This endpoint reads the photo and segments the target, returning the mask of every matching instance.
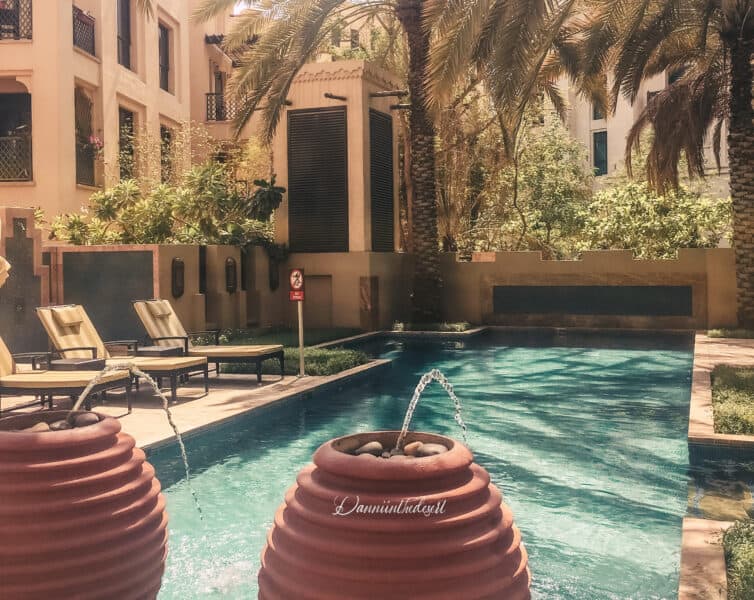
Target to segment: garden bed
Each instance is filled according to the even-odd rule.
[[[404,332],[408,331],[415,332],[440,332],[455,333],[464,332],[472,329],[472,325],[467,322],[457,322],[449,323],[445,322],[435,323],[414,323],[394,322],[392,330],[395,332]]]
[[[754,367],[739,367],[724,365],[718,365],[713,370],[711,375],[712,385],[712,398],[714,418],[714,429],[716,433],[744,435],[754,435]]]
[[[343,328],[314,328],[305,332],[305,366],[307,375],[318,376],[333,375],[369,362],[369,357],[362,351],[339,348],[314,348],[313,345],[352,336],[361,332],[357,329]],[[238,345],[282,344],[284,348],[286,375],[297,375],[299,371],[298,333],[296,329],[280,327],[250,330],[224,330],[220,336],[220,343]],[[257,373],[255,364],[229,363],[221,367],[222,373]],[[276,358],[272,358],[262,363],[262,373],[267,374],[279,374],[279,365]],[[199,344],[211,344],[215,341],[206,336],[197,340]]]
[[[725,554],[728,582],[728,600],[751,600],[754,596],[754,520],[737,521],[723,533],[723,545]]]

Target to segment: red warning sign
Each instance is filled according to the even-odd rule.
[[[303,269],[295,268],[290,270],[289,277],[290,290],[289,291],[289,301],[304,301],[304,274]]]

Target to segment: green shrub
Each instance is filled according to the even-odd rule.
[[[365,353],[360,351],[340,348],[335,349],[305,348],[305,367],[307,375],[320,376],[333,375],[348,369],[367,363],[370,359]],[[299,371],[299,352],[297,348],[284,348],[285,375],[297,375]],[[255,365],[233,363],[224,365],[221,370],[225,373],[256,373]],[[262,366],[263,374],[279,374],[279,363],[272,359],[264,362]]]
[[[396,321],[393,325],[393,331],[401,332],[402,331],[421,331],[444,332],[463,332],[472,328],[471,324],[467,322],[459,322],[449,323],[445,322],[439,323],[405,323]]]
[[[722,328],[720,329],[712,329],[707,332],[708,337],[713,338],[729,338],[750,339],[754,339],[754,330],[740,329],[730,329]]]
[[[749,520],[737,522],[724,533],[723,540],[728,576],[728,600],[751,600],[754,596],[754,521]]]
[[[742,434],[750,435],[754,434],[754,368],[741,368],[719,365],[712,372],[712,393],[715,433]]]

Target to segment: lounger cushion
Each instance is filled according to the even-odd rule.
[[[31,371],[33,372],[18,373],[0,377],[0,388],[46,389],[67,388],[84,388],[101,373],[97,371]],[[100,383],[122,382],[125,387],[129,380],[129,372],[120,370],[105,373]]]
[[[95,347],[97,351],[96,358],[108,358],[109,354],[103,342],[85,311],[80,305],[64,307],[41,307],[37,309],[37,314],[56,349],[61,352],[64,358],[92,358],[92,352],[88,350],[65,350],[69,348]],[[63,325],[61,320],[77,323],[74,325]]]
[[[154,344],[162,347],[174,346],[181,343],[181,340],[175,338],[186,338],[187,334],[180,321],[167,300],[153,300],[151,301],[138,301],[134,302],[134,309],[141,320],[150,338],[154,339]],[[159,303],[158,312],[167,311],[167,314],[157,317],[153,312],[152,306]],[[174,339],[168,339],[162,340],[158,338],[170,337]]]
[[[80,325],[83,320],[81,313],[76,306],[71,306],[69,307],[60,307],[51,309],[54,318],[59,325],[63,327],[72,327]]]
[[[203,356],[209,359],[230,358],[240,358],[247,357],[252,358],[274,353],[283,350],[283,345],[219,345],[221,346],[214,345],[212,346],[192,346],[189,352],[189,356]]]
[[[206,358],[200,357],[135,357],[110,358],[105,362],[109,366],[116,365],[133,364],[138,368],[148,372],[159,372],[168,374],[172,371],[193,367],[200,367],[207,363]]]
[[[145,303],[148,309],[152,316],[156,318],[165,318],[171,315],[173,311],[170,303],[165,300],[152,300]]]
[[[7,347],[4,343],[0,337],[0,376],[9,375],[13,373],[15,369],[14,361],[10,352]]]

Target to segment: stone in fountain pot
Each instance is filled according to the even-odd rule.
[[[50,431],[50,427],[48,423],[44,422],[38,422],[32,426],[24,429],[23,431],[28,432],[43,432]]]
[[[378,441],[372,441],[364,444],[355,450],[354,453],[356,455],[366,454],[370,454],[374,456],[380,456],[383,452],[383,448],[382,444]]]
[[[49,426],[50,430],[55,431],[67,430],[72,428],[72,425],[66,420],[60,420],[52,422]]]
[[[87,412],[88,413],[83,413],[77,416],[74,421],[74,427],[78,428],[87,426],[95,424],[99,422],[99,418],[95,413]]]
[[[417,441],[406,444],[403,449],[405,456],[416,456],[419,450],[423,444],[421,441]]]
[[[416,455],[419,457],[423,457],[432,456],[448,452],[448,448],[442,444],[436,443],[423,443],[416,451]]]

